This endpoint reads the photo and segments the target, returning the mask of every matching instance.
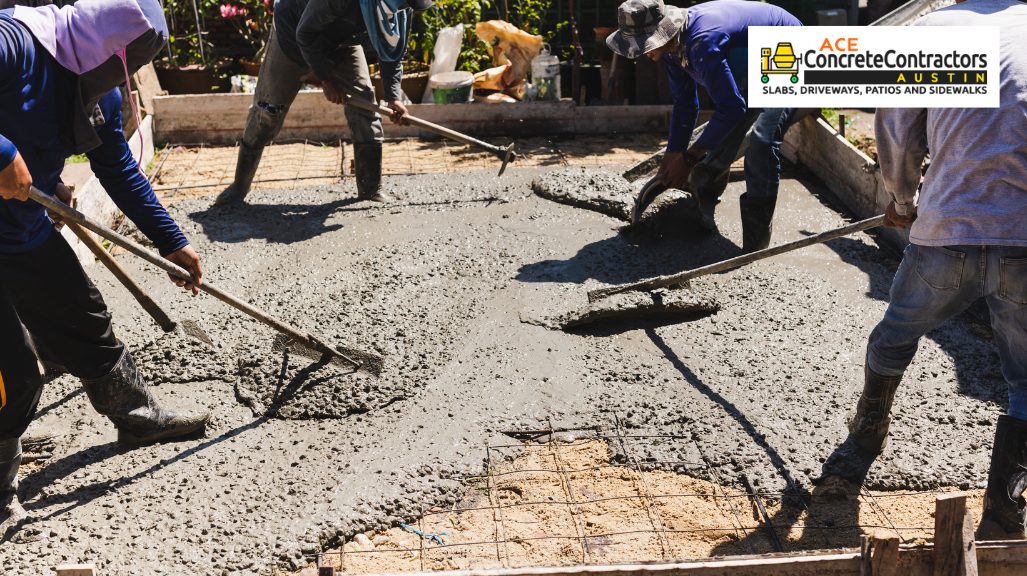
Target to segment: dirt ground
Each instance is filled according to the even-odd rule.
[[[743,491],[681,474],[612,463],[619,450],[607,440],[586,438],[520,446],[512,456],[494,463],[483,476],[467,478],[461,499],[450,507],[431,510],[401,527],[354,536],[341,547],[324,551],[320,564],[348,574],[534,566],[553,566],[683,560],[722,555],[778,552],[753,498]],[[862,490],[857,493],[820,493],[801,504],[783,500],[778,494],[759,494],[784,551],[836,548],[861,533],[886,534],[910,542],[932,538],[934,498],[945,490],[918,493]],[[981,514],[983,491],[969,492],[969,508],[977,519]],[[313,565],[294,575],[315,574]]]

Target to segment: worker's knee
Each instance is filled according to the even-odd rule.
[[[381,118],[378,114],[357,110],[352,107],[346,107],[346,113],[347,122],[352,134],[352,138],[355,143],[365,144],[370,143],[380,143],[384,141],[384,133]]]
[[[281,128],[289,108],[289,105],[273,104],[268,102],[258,101],[251,106],[243,141],[253,147],[264,146],[271,142],[277,135]]]

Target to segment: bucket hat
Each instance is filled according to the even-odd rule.
[[[618,30],[607,37],[606,42],[610,49],[618,54],[630,59],[634,59],[650,51],[666,44],[676,36],[686,24],[687,13],[685,9],[665,5],[663,0],[627,0],[618,7]]]

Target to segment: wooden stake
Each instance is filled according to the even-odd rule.
[[[61,565],[56,568],[56,576],[96,576],[95,566],[91,564],[64,564],[66,565]]]
[[[899,546],[899,537],[885,533],[878,533],[869,536],[865,535],[861,537],[861,551],[862,557],[861,576],[897,576],[898,570]]]
[[[977,556],[972,515],[966,508],[966,493],[961,492],[939,496],[936,501],[934,547],[934,576],[978,576]]]

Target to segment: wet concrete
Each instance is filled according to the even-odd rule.
[[[61,562],[94,561],[103,574],[268,574],[271,566],[298,567],[323,544],[356,531],[409,521],[421,506],[444,503],[458,492],[454,477],[481,471],[485,442],[511,443],[498,430],[560,426],[612,426],[616,417],[630,432],[680,435],[682,440],[632,441],[643,462],[680,461],[667,466],[736,485],[743,470],[761,489],[780,490],[788,477],[805,486],[844,436],[844,419],[860,393],[865,338],[882,313],[896,260],[863,234],[692,282],[692,291],[715,296],[720,312],[691,321],[601,335],[570,334],[523,322],[521,318],[548,318],[585,306],[587,289],[686,269],[738,254],[737,198],[742,186],[733,182],[718,210],[719,236],[645,243],[630,242],[616,232],[621,220],[541,199],[530,190],[537,171],[512,168],[500,181],[491,172],[388,178],[388,188],[400,201],[384,207],[352,202],[353,188],[252,193],[249,207],[210,211],[205,200],[185,201],[171,209],[205,258],[206,277],[285,318],[328,338],[385,354],[382,379],[334,375],[331,368],[271,352],[272,332],[207,297],[181,297],[161,274],[143,273],[134,259],[120,258],[176,317],[199,319],[214,345],[155,338],[156,330],[103,268],[90,269],[112,307],[119,335],[141,353],[143,369],[167,403],[209,405],[215,414],[206,438],[127,451],[117,447],[112,426],[94,414],[72,378],[62,378],[45,388],[40,419],[65,431],[50,462],[28,470],[21,487],[37,542],[0,544],[4,574],[36,574]],[[994,421],[1006,399],[994,346],[957,319],[926,338],[897,398],[891,444],[868,475],[870,486],[887,489],[983,485]],[[842,218],[793,178],[783,181],[774,241],[785,241],[843,224]]]

